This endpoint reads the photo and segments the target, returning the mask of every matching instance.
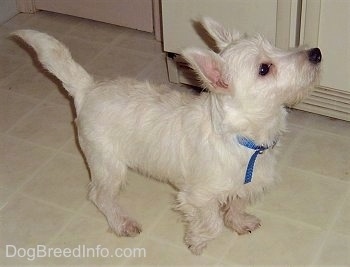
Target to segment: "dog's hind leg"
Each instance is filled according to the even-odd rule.
[[[105,159],[103,163],[99,158],[97,163],[95,158],[95,161],[91,160],[89,163],[91,174],[91,182],[89,186],[89,198],[99,209],[106,217],[110,227],[118,236],[137,236],[141,231],[141,226],[134,220],[125,213],[118,203],[117,198],[118,193],[126,178],[127,166],[121,162],[117,161],[112,161],[109,159]]]

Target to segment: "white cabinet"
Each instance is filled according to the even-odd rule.
[[[298,108],[309,111],[350,121],[350,1],[346,0],[308,0],[303,2],[302,8],[301,29],[301,44],[307,44],[311,46],[317,46],[321,48],[323,54],[322,73],[319,85],[307,100],[298,106]]]
[[[193,46],[210,46],[211,44],[206,35],[196,21],[203,16],[210,16],[229,28],[234,28],[242,32],[253,33],[261,33],[277,46],[283,48],[294,47],[300,44],[305,44],[311,47],[320,47],[323,54],[323,71],[320,84],[308,99],[301,103],[297,108],[350,121],[350,1],[346,0],[217,0],[162,0],[163,35],[164,49],[168,54],[168,69],[170,81],[195,84],[193,77],[186,66],[177,55],[186,47]]]

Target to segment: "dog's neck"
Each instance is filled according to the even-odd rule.
[[[225,95],[210,94],[209,99],[211,118],[214,132],[218,134],[222,134],[230,136],[240,135],[253,140],[258,144],[265,144],[269,145],[273,144],[286,129],[286,110],[281,106],[259,107],[258,103],[255,105],[251,105],[248,107],[244,107],[235,101],[233,97]]]

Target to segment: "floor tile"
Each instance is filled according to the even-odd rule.
[[[83,153],[78,143],[78,141],[76,137],[74,137],[64,145],[61,151],[67,153],[74,155],[78,157],[84,157]]]
[[[64,34],[70,31],[80,20],[79,18],[71,16],[63,15],[56,13],[44,11],[39,11],[41,12],[36,13],[34,17],[29,20],[25,23],[26,28],[36,30],[54,35],[57,34]]]
[[[55,90],[58,90],[57,85],[46,75],[39,69],[30,64],[31,65],[26,65],[22,67],[15,72],[11,75],[4,79],[0,87],[19,94],[35,98],[41,100],[46,97]]]
[[[83,159],[66,154],[58,154],[43,168],[39,171],[33,179],[27,184],[25,186],[21,192],[26,195],[52,203],[74,211],[84,203],[87,196],[87,190],[89,181],[89,174]]]
[[[322,239],[323,235],[320,231],[315,228],[305,226],[301,224],[296,224],[290,221],[266,214],[261,214],[257,213],[258,217],[262,220],[262,226],[251,234],[240,236],[234,243],[223,260],[223,264],[253,265],[281,265],[285,266],[306,265],[311,263],[313,258]]]
[[[3,90],[0,89],[0,132],[5,132],[15,125],[18,121],[35,107],[39,102],[32,98],[22,96],[12,92],[13,91],[4,89],[7,87],[0,86]]]
[[[29,61],[29,59],[21,59],[16,57],[1,53],[0,56],[0,63],[1,61],[0,68],[0,80],[6,78],[23,65],[23,63],[28,63]]]
[[[127,37],[119,42],[118,45],[120,47],[134,50],[153,55],[159,55],[159,52],[162,51],[162,45],[160,42],[156,41],[153,35],[152,34],[148,34],[148,35],[144,34],[144,36],[140,37],[140,34],[134,33],[136,34],[131,35],[131,34],[127,35]]]
[[[72,216],[72,214],[42,203],[20,195],[17,196],[10,199],[12,200],[0,211],[1,223],[0,229],[1,241],[0,239],[1,248],[8,244],[14,245],[18,247],[27,248],[35,246],[39,244],[46,244],[61,228]]]
[[[131,258],[127,260],[127,265],[132,265],[155,266],[211,266],[218,262],[214,259],[204,256],[205,255],[199,256],[194,255],[186,248],[180,248],[158,241],[154,239],[147,239],[141,243],[141,247],[146,248],[146,257],[135,258]]]
[[[118,266],[125,261],[125,257],[116,257],[122,255],[122,250],[131,250],[135,248],[139,248],[143,238],[142,235],[133,238],[123,237],[118,237],[114,234],[108,231],[108,226],[106,222],[101,222],[78,216],[71,222],[59,236],[48,245],[50,247],[64,249],[68,249],[74,252],[68,257],[62,257],[44,258],[36,261],[37,264],[45,265],[49,264],[78,265],[89,266],[97,264]]]
[[[73,27],[72,31],[69,32],[69,35],[81,38],[89,42],[91,41],[94,42],[110,43],[117,40],[124,38],[125,32],[122,27],[115,26],[110,24],[106,23],[99,22],[86,19],[81,19],[80,22]]]
[[[128,174],[127,184],[124,190],[120,194],[120,202],[123,208],[142,225],[143,233],[147,232],[158,220],[165,211],[171,209],[175,198],[174,199],[175,191],[168,185],[143,176],[131,171]]]
[[[71,53],[74,60],[79,64],[85,68],[87,63],[90,63],[94,58],[97,55],[106,48],[109,44],[97,42],[80,38],[74,37],[70,35],[66,35],[62,38],[61,42],[64,43]]]
[[[153,228],[149,235],[161,240],[166,243],[172,244],[180,248],[187,248],[184,242],[185,228],[185,223],[183,222],[181,214],[172,210],[167,210],[162,216],[161,218]],[[223,231],[215,240],[210,241],[204,251],[202,255],[220,259],[228,250],[231,245],[239,239],[238,235],[225,227]]]
[[[53,105],[45,103],[38,107],[30,114],[26,120],[21,122],[14,127],[8,134],[42,145],[54,148],[59,148],[68,141],[74,134],[72,111],[69,106],[59,105]]]
[[[291,122],[307,128],[314,129],[343,136],[348,138],[350,134],[350,123],[346,121],[336,119],[307,112],[299,111],[291,113],[293,118]]]
[[[350,266],[350,236],[339,235],[332,232],[326,241],[322,251],[320,255],[315,264],[319,265],[328,266]]]
[[[8,190],[10,189],[1,186],[0,189],[0,210],[1,210],[8,204],[8,200],[13,193],[13,190]]]
[[[174,191],[170,186],[142,176],[132,171],[128,172],[127,184],[119,194],[118,199],[119,202],[122,207],[129,215],[140,223],[142,227],[142,231],[141,235],[147,235],[161,217],[164,212],[171,209],[174,199]],[[84,215],[99,220],[106,220],[103,214],[91,203],[86,203],[86,205],[78,212]]]
[[[337,136],[325,134],[313,131],[308,131],[299,139],[290,156],[290,166],[312,172],[329,177],[333,177],[345,181],[350,181],[350,165],[348,164],[350,161],[350,143],[348,140],[339,138]]]
[[[344,203],[342,207],[340,207],[339,214],[337,215],[335,223],[332,230],[337,233],[345,234],[346,235],[350,236],[350,226],[349,228],[350,222],[350,196],[348,192],[348,195],[345,199]],[[334,207],[335,209],[339,207]]]
[[[284,168],[281,174],[282,178],[280,183],[265,196],[262,202],[257,205],[256,208],[260,209],[292,219],[301,221],[325,229],[329,226],[337,212],[336,208],[341,204],[348,190],[347,185],[343,182],[336,181],[310,173],[304,172],[289,168]]]
[[[152,83],[159,84],[164,84],[172,88],[173,84],[170,84],[168,80],[167,69],[166,65],[165,56],[162,54],[156,57],[137,75],[137,79],[141,81],[148,81]]]
[[[5,136],[1,136],[0,145],[0,153],[2,160],[0,160],[0,170],[1,180],[0,178],[1,187],[16,189],[20,186],[39,168],[46,164],[47,160],[50,159],[53,154],[52,150],[47,149],[31,144],[26,143],[14,138],[12,138]]]

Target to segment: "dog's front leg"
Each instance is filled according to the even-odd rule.
[[[200,255],[206,246],[208,241],[215,239],[219,235],[223,228],[223,222],[220,213],[219,205],[217,201],[213,199],[207,200],[202,199],[193,201],[193,198],[183,198],[184,194],[180,192],[179,194],[181,201],[179,204],[178,208],[184,215],[187,226],[184,240],[186,244],[193,254]]]
[[[260,221],[258,218],[245,212],[246,204],[247,206],[247,201],[238,197],[228,201],[228,203],[223,207],[224,215],[224,222],[227,227],[235,231],[239,234],[245,234],[250,233],[261,226]]]

